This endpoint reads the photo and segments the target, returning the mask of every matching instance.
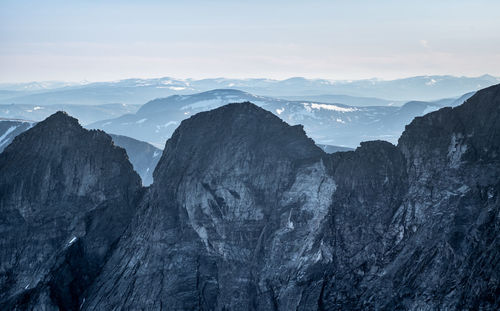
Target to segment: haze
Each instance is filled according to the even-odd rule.
[[[262,77],[279,79],[295,76],[332,79],[356,79],[377,77],[387,79],[419,75],[442,74],[477,76],[487,73],[500,76],[500,1],[448,1],[250,1],[246,3],[231,1],[48,1],[1,1],[0,9],[0,82],[21,82],[38,80],[93,81],[113,80],[134,77],[146,78],[168,76],[183,78],[229,77],[236,78]]]

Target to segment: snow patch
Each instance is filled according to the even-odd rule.
[[[312,108],[313,109],[321,110],[322,109],[340,112],[344,113],[349,112],[353,112],[358,111],[358,109],[354,107],[341,107],[336,105],[330,104],[307,103],[303,103],[304,106],[308,112],[310,112]]]
[[[72,245],[77,239],[76,235],[75,237],[74,235],[72,238],[68,243],[68,245]]]
[[[430,79],[429,81],[425,83],[427,86],[431,86],[435,85],[437,81],[434,79]]]
[[[283,111],[284,113],[285,108],[282,107],[281,109],[276,109],[276,111],[278,114],[279,116]]]
[[[137,121],[136,120],[136,124],[141,124],[145,122],[146,120],[147,122],[147,118],[142,118],[144,119],[141,119]]]
[[[171,87],[167,87],[172,90],[179,91],[186,89],[186,87],[181,87],[169,86]]]
[[[7,139],[6,139],[8,135],[14,131],[17,127],[18,126],[13,126],[8,129],[7,130],[1,137],[0,135],[0,147],[4,145],[7,141]]]

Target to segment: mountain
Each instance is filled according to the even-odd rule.
[[[307,134],[319,144],[325,144],[351,147],[355,148],[362,141],[373,139],[383,139],[395,143],[407,124],[415,117],[440,108],[438,104],[421,102],[417,105],[409,103],[400,107],[356,107],[339,104],[329,104],[313,102],[293,101],[255,95],[237,90],[227,89],[220,89],[192,95],[176,95],[151,101],[142,106],[135,114],[129,114],[113,119],[104,120],[90,124],[87,128],[96,128],[101,129],[109,133],[130,136],[136,139],[146,141],[162,149],[164,143],[172,134],[181,121],[196,113],[219,107],[228,103],[249,101],[275,114],[285,121],[291,124],[302,124]]]
[[[0,118],[14,119],[13,118],[41,121],[58,111],[65,111],[74,116],[84,125],[95,122],[100,120],[119,117],[124,114],[135,113],[139,108],[139,106],[122,104],[89,105],[78,105],[56,104],[48,105],[34,104],[36,101],[29,104],[12,104],[0,105]]]
[[[148,186],[153,182],[152,174],[160,158],[161,150],[145,142],[139,141],[129,137],[111,134],[111,137],[115,145],[125,149],[129,159],[132,164],[134,169],[141,177],[143,185]],[[15,137],[34,126],[37,122],[22,120],[16,120],[0,119],[0,153],[12,142]]]
[[[34,308],[43,309],[78,309],[78,303],[72,297],[78,297],[96,277],[114,245],[123,233],[136,209],[136,204],[142,193],[140,179],[128,161],[125,150],[113,145],[110,136],[100,131],[87,131],[80,126],[77,120],[59,111],[18,136],[0,155],[0,229],[2,233],[0,239],[0,309],[7,310]]]
[[[154,172],[154,182],[149,188],[141,190],[122,149],[112,146],[110,137],[99,131],[84,131],[66,116],[56,115],[18,136],[0,156],[0,169],[9,173],[0,177],[1,230],[9,235],[1,237],[2,269],[0,307],[4,309],[59,308],[89,310],[116,309],[139,310],[163,309],[174,310],[492,310],[500,309],[500,239],[500,84],[480,91],[458,107],[447,107],[416,118],[407,125],[396,146],[384,141],[363,142],[356,150],[327,154],[310,139],[300,125],[289,125],[274,114],[248,102],[231,104],[195,114],[182,122],[168,141]],[[112,199],[105,206],[128,209],[128,203],[121,201],[115,206],[113,199],[135,201],[133,215],[114,218],[88,216],[97,223],[96,230],[87,230],[88,225],[78,225],[81,218],[73,216],[77,234],[66,226],[64,215],[88,211],[87,199]],[[115,191],[101,193],[91,186],[81,188],[83,180],[102,181],[101,188]],[[103,256],[94,256],[96,236],[105,237]],[[81,175],[82,166],[74,161],[98,165],[91,175]],[[45,218],[55,214],[60,224],[54,227]],[[26,219],[37,224],[30,230],[23,226]],[[111,236],[101,228],[119,228]],[[57,241],[69,243],[70,254]],[[411,110],[420,107],[421,102],[409,104]],[[57,183],[57,192],[44,191]],[[46,201],[43,194],[54,196],[54,201]],[[98,155],[110,161],[91,160]],[[59,171],[57,167],[71,169],[75,172]],[[25,250],[28,257],[15,255]],[[55,254],[48,261],[45,253]]]
[[[134,169],[140,176],[144,186],[149,186],[153,181],[153,172],[160,158],[162,152],[163,151],[145,142],[141,141],[125,136],[110,134],[114,144],[126,150],[129,159],[132,164]]]
[[[477,92],[470,92],[461,96],[453,101],[449,104],[443,106],[449,106],[454,107],[458,106],[462,104],[475,94]]]
[[[0,90],[6,90],[20,92],[37,92],[49,90],[54,89],[59,89],[65,87],[81,85],[87,84],[84,82],[78,83],[74,82],[54,81],[44,81],[40,82],[32,81],[33,82],[11,83],[0,83]]]
[[[371,97],[359,97],[344,95],[332,95],[322,94],[324,95],[285,96],[287,95],[280,96],[280,98],[289,100],[294,101],[307,101],[327,103],[341,103],[346,105],[363,107],[361,106],[399,106],[405,102],[403,101],[388,100],[384,99]]]
[[[110,134],[114,144],[126,150],[129,159],[133,166],[135,171],[140,175],[143,186],[149,186],[153,181],[153,172],[160,158],[162,150],[142,141],[137,140],[126,136]],[[29,129],[36,123],[32,121],[20,120],[4,120],[0,119],[0,153],[9,145],[16,136]],[[344,147],[325,145],[319,145],[325,152],[330,153],[342,151],[348,151],[353,149]]]
[[[319,147],[325,152],[330,154],[332,153],[341,152],[351,151],[355,150],[351,148],[337,146],[329,145],[324,145],[318,144],[318,148]]]
[[[36,82],[25,84],[6,84],[0,85],[0,90],[7,91],[15,91],[20,93],[0,96],[0,104],[9,104],[42,105],[61,104],[98,105],[114,103],[133,105],[138,105],[154,98],[165,97],[176,94],[185,95],[203,92],[215,89],[236,89],[251,93],[272,97],[297,96],[304,98],[331,94],[327,96],[339,96],[344,100],[339,103],[359,106],[380,104],[378,98],[383,98],[382,102],[404,102],[412,100],[427,101],[454,97],[499,83],[499,78],[488,75],[477,77],[431,76],[420,76],[402,79],[388,80],[372,79],[348,81],[336,81],[321,79],[308,79],[297,77],[284,80],[260,79],[233,79],[221,78],[197,80],[193,79],[177,79],[168,77],[151,79],[130,79],[108,82],[81,83],[45,82]],[[317,98],[311,101],[328,102],[332,101]],[[367,98],[377,98],[373,101]]]
[[[25,120],[5,120],[0,118],[0,153],[11,143],[16,136],[25,131],[33,126],[34,122]]]
[[[83,308],[153,309],[168,305],[169,309],[263,310],[402,309],[406,310],[463,309],[497,310],[500,302],[496,294],[500,290],[498,258],[499,254],[500,170],[500,86],[480,91],[465,104],[456,108],[445,108],[414,120],[406,129],[397,146],[381,141],[366,142],[354,151],[326,155],[308,139],[300,127],[288,125],[264,110],[248,103],[227,105],[208,112],[202,112],[182,122],[166,145],[163,155],[155,171],[155,181],[126,235],[90,290]]]
[[[182,120],[198,112],[216,108],[231,102],[251,101],[262,105],[266,103],[266,100],[273,102],[281,100],[257,96],[237,90],[214,90],[212,91],[191,95],[174,95],[167,98],[156,99],[148,102],[144,105],[134,114],[129,114],[113,119],[104,120],[90,124],[87,128],[98,128],[110,133],[129,136],[139,140],[147,141],[157,147],[163,148],[165,142],[172,134]]]

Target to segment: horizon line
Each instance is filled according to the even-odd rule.
[[[402,76],[395,78],[386,78],[376,77],[366,78],[344,79],[318,77],[292,76],[280,79],[278,78],[254,77],[241,77],[219,76],[200,78],[186,77],[188,78],[180,78],[168,75],[153,77],[126,77],[118,79],[96,80],[91,80],[83,79],[79,81],[69,80],[60,80],[56,79],[38,80],[8,81],[0,81],[0,85],[8,85],[38,83],[67,83],[78,84],[109,83],[130,80],[149,80],[170,79],[182,81],[189,81],[212,80],[222,79],[229,80],[266,80],[279,82],[293,79],[318,80],[333,82],[340,82],[349,83],[357,81],[394,81],[414,78],[433,77],[443,77],[466,78],[474,79],[475,78],[488,77],[495,78],[500,80],[500,75],[496,76],[488,73],[478,75],[464,75],[442,74],[425,74]]]

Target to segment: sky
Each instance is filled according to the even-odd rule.
[[[0,0],[0,82],[20,82],[53,80],[68,81],[105,81],[129,78],[148,78],[169,76],[179,78],[265,78],[282,79],[297,76],[338,80],[372,78],[391,79],[420,75],[447,74],[461,76],[500,75],[500,0],[481,0],[357,1],[296,1],[292,0],[212,1],[177,0],[152,1],[102,0],[44,1]]]

